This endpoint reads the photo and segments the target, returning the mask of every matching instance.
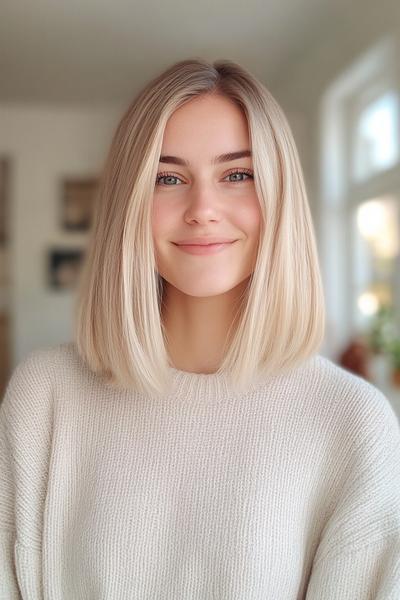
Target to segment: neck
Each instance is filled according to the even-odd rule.
[[[242,297],[247,285],[247,279],[233,289],[223,294],[207,297],[197,297],[186,295],[176,288],[164,282],[164,288],[162,318],[167,336],[167,349],[173,366],[178,369],[195,373],[215,373],[221,365],[229,341],[237,326],[237,315]]]

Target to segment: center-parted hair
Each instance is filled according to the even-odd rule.
[[[283,111],[266,87],[240,65],[228,60],[220,60],[210,63],[200,57],[177,62],[148,83],[136,97],[118,124],[101,176],[92,228],[79,283],[75,313],[75,339],[78,352],[91,371],[103,377],[107,384],[153,396],[163,395],[170,387],[172,372],[161,315],[163,282],[157,271],[151,224],[152,202],[166,122],[175,110],[195,97],[206,94],[220,94],[236,103],[243,111],[247,119],[254,171],[254,181],[262,215],[257,260],[238,313],[226,339],[224,359],[218,371],[227,374],[235,390],[243,389],[253,381],[280,374],[298,366],[317,352],[324,338],[325,305],[314,231],[300,161],[291,130]]]

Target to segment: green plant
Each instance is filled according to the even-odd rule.
[[[392,306],[388,305],[382,305],[372,320],[370,328],[366,336],[367,342],[372,351],[377,354],[386,352],[392,340],[393,336],[394,318],[394,311]]]
[[[392,364],[393,368],[396,370],[400,370],[400,337],[397,338],[387,343],[386,347],[386,351],[390,357]]]

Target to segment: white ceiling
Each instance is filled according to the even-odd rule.
[[[300,53],[306,51],[334,25],[346,16],[353,4],[345,0],[191,0],[171,0],[162,4],[157,0],[1,0],[0,15],[0,102],[91,103],[124,101],[132,96],[150,78],[175,61],[190,57],[199,56],[211,60],[226,58],[239,62],[270,85],[280,70]]]

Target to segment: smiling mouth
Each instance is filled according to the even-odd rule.
[[[187,253],[197,255],[203,255],[214,254],[222,251],[226,249],[230,246],[234,244],[237,240],[230,242],[219,243],[205,244],[174,244],[177,248]]]

